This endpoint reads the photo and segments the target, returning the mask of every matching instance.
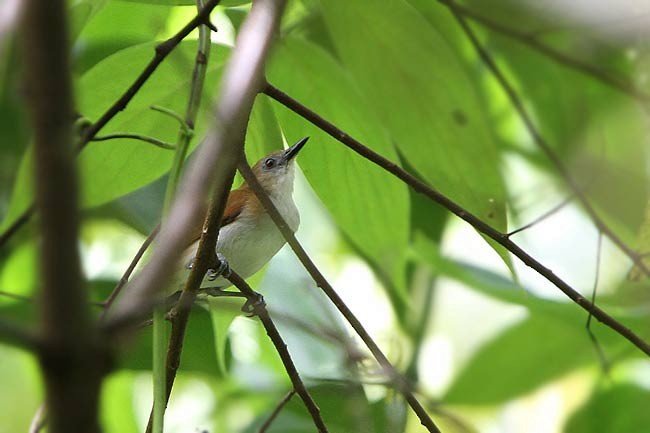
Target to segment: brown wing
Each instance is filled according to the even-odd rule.
[[[220,228],[232,223],[242,212],[247,196],[250,192],[250,191],[245,184],[243,186],[230,192],[226,205],[222,219],[220,224]],[[188,246],[199,240],[202,233],[204,220],[202,219],[199,225],[196,226],[193,231]],[[254,200],[256,200],[255,196]]]

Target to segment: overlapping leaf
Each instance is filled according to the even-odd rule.
[[[409,230],[409,198],[405,185],[368,161],[362,158],[310,123],[278,105],[278,117],[287,139],[291,141],[309,135],[310,141],[300,155],[299,163],[310,183],[343,231],[359,249],[389,274],[399,287],[403,287],[402,272]],[[288,38],[281,42],[274,54],[268,69],[269,81],[309,107],[317,108],[318,113],[387,158],[398,162],[398,157],[382,125],[369,109],[348,76],[331,56],[317,46],[296,38]]]

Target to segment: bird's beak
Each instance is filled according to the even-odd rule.
[[[302,148],[309,139],[309,137],[305,137],[293,145],[284,152],[283,158],[286,162],[294,158]]]

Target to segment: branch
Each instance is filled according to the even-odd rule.
[[[598,230],[608,237],[620,250],[629,257],[632,261],[646,276],[650,277],[650,269],[642,259],[641,255],[632,249],[619,237],[612,230],[597,213],[577,183],[573,178],[560,159],[536,127],[531,117],[526,110],[523,102],[513,87],[508,81],[490,55],[483,47],[475,34],[462,16],[452,7],[451,11],[485,64],[506,93],[535,142],[550,160],[589,216]]]
[[[137,266],[139,262],[157,235],[160,229],[160,224],[158,224],[148,236],[142,244],[134,257],[115,287],[107,298],[103,303],[104,310],[100,319],[100,322],[104,320],[110,308],[115,300],[129,280],[131,275]]]
[[[429,186],[391,161],[373,151],[291,97],[268,83],[263,92],[310,122],[355,152],[391,173],[411,187],[415,191],[424,195],[447,209],[482,233],[499,243],[526,264],[558,288],[573,301],[585,310],[591,313],[595,318],[621,335],[646,354],[650,356],[650,345],[635,333],[589,301],[568,284],[531,256],[510,239],[507,234],[498,231],[485,222],[439,192]]]
[[[232,176],[239,156],[242,152],[246,124],[256,95],[261,87],[263,64],[285,1],[257,0],[242,27],[222,79],[222,89],[216,115],[215,128],[201,146],[191,169],[186,171],[178,194],[167,220],[162,226],[158,239],[158,247],[150,261],[143,269],[128,291],[116,302],[113,313],[106,325],[108,332],[118,332],[138,322],[150,312],[159,288],[165,286],[175,267],[178,255],[188,243],[189,230],[200,221],[203,201],[209,190],[225,192]],[[212,201],[218,204],[222,199]],[[203,244],[206,235],[201,236]],[[198,265],[192,269],[200,270]]]
[[[411,391],[406,379],[399,374],[360,322],[324,277],[302,247],[253,173],[246,161],[243,158],[238,167],[244,179],[256,195],[298,258],[317,284],[341,313],[364,342],[380,365],[387,373],[395,386],[402,394],[419,418],[421,423],[431,432],[441,432]],[[263,91],[267,92],[269,85]]]
[[[273,422],[277,416],[284,407],[291,399],[296,392],[293,388],[280,400],[276,406],[273,411],[265,421],[259,428],[258,433],[265,433]]]
[[[115,103],[108,108],[97,121],[85,129],[77,145],[77,151],[82,150],[111,119],[121,111],[124,110],[130,101],[155,71],[157,68],[179,43],[199,25],[209,23],[209,17],[211,12],[220,2],[220,0],[208,0],[202,10],[177,33],[156,47],[154,56],[149,63],[130,86]],[[19,216],[0,236],[0,247],[7,243],[12,236],[33,217],[34,211],[34,206],[32,205]]]
[[[286,345],[269,314],[267,310],[262,297],[257,293],[237,274],[233,270],[226,278],[246,296],[247,300],[253,307],[253,314],[258,316],[277,351],[293,385],[295,391],[303,401],[312,418],[315,425],[320,433],[327,433],[328,430],[320,414],[320,410],[307,390],[293,362]]]
[[[132,139],[142,141],[167,150],[174,150],[175,146],[171,144],[158,139],[141,134],[127,133],[116,133],[114,134],[110,134],[103,136],[96,136],[90,140],[93,141],[106,141],[114,139],[121,139],[119,138]]]
[[[51,433],[68,433],[77,432],[92,433],[100,431],[97,417],[100,383],[107,369],[107,354],[101,346],[96,328],[92,324],[87,307],[86,291],[82,281],[79,253],[77,248],[79,223],[77,184],[72,134],[73,114],[72,88],[68,48],[66,18],[66,5],[64,0],[29,0],[25,5],[22,25],[25,68],[25,82],[29,99],[27,104],[33,129],[34,155],[35,203],[40,215],[40,279],[42,283],[41,323],[43,345],[38,355],[44,379]]]
[[[598,68],[593,65],[572,57],[541,42],[537,39],[529,34],[511,28],[481,15],[470,8],[459,4],[452,0],[437,0],[450,9],[452,13],[461,15],[470,19],[485,27],[502,34],[525,45],[547,57],[557,63],[576,70],[597,80],[604,84],[641,101],[646,102],[650,101],[650,95],[639,90],[633,85],[625,81],[611,75],[605,71]]]

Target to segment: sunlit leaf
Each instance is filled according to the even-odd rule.
[[[563,431],[567,433],[618,432],[635,432],[650,424],[650,412],[647,408],[650,404],[650,391],[635,385],[623,383],[615,385],[608,389],[599,390],[581,407],[570,417]]]
[[[408,161],[430,184],[500,230],[506,229],[505,193],[499,167],[500,161],[484,109],[478,96],[476,84],[471,80],[458,54],[454,52],[439,32],[411,7],[401,0],[349,2],[338,0],[322,2],[325,19],[339,54],[372,107],[388,129],[397,146]],[[491,243],[509,266],[510,259],[503,249]]]
[[[283,130],[290,142],[306,136],[312,137],[299,157],[299,163],[308,180],[339,226],[352,241],[379,266],[383,267],[399,287],[403,287],[404,250],[408,241],[409,223],[408,194],[405,185],[350,150],[308,122],[278,105],[277,111]],[[332,57],[315,45],[300,39],[290,38],[284,40],[276,49],[268,70],[269,81],[308,107],[317,107],[321,115],[390,160],[398,161],[398,157],[381,123],[371,112],[346,73],[340,67]]]

